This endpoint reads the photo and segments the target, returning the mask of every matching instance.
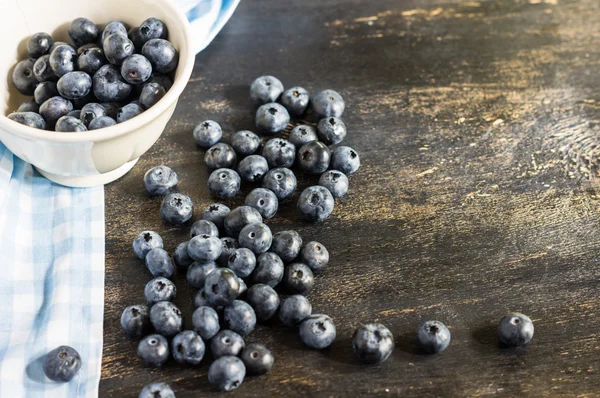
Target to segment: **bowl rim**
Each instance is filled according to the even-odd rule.
[[[15,122],[3,114],[0,118],[0,128],[9,133],[38,140],[73,143],[78,142],[92,142],[108,140],[134,131],[146,125],[154,120],[176,101],[185,88],[193,70],[195,59],[190,25],[186,16],[176,5],[173,0],[153,0],[168,6],[170,12],[174,14],[178,21],[178,28],[183,30],[184,42],[179,50],[180,55],[178,68],[181,68],[180,72],[174,80],[173,85],[161,100],[141,114],[122,123],[99,129],[73,133],[69,133],[38,129]],[[183,59],[183,65],[180,64]]]

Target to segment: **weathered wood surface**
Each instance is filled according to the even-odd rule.
[[[248,379],[231,396],[361,396],[367,394],[398,396],[600,396],[600,325],[598,289],[600,274],[600,223],[598,189],[598,149],[600,141],[600,3],[596,0],[395,1],[391,0],[243,1],[229,24],[209,48],[197,57],[194,74],[163,137],[126,177],[106,188],[107,251],[105,335],[101,396],[135,397],[144,384],[157,380],[170,382],[180,398],[218,394],[207,382],[207,363],[195,370],[171,364],[161,371],[142,368],[136,356],[136,344],[122,335],[118,319],[124,306],[143,301],[143,286],[151,277],[130,249],[131,241],[142,228],[161,232],[169,251],[186,238],[189,230],[170,227],[160,220],[159,199],[147,197],[141,182],[145,170],[162,163],[178,171],[181,191],[189,193],[200,210],[213,201],[207,192],[203,153],[194,146],[190,131],[201,119],[216,119],[228,134],[253,127],[253,113],[248,101],[248,84],[261,73],[279,76],[286,86],[303,85],[312,92],[329,87],[341,91],[347,102],[348,144],[359,150],[363,166],[351,179],[351,194],[338,202],[331,218],[321,225],[302,222],[295,211],[295,195],[269,224],[274,231],[295,228],[306,238],[320,241],[331,251],[331,266],[319,276],[310,297],[315,311],[331,315],[339,330],[333,347],[322,352],[305,349],[295,334],[275,322],[258,328],[247,340],[261,342],[272,348],[278,361],[271,375]],[[383,366],[367,367],[355,361],[349,340],[358,323],[373,320],[385,323],[397,337],[396,351]],[[509,310],[520,310],[533,318],[536,332],[532,343],[522,349],[499,349],[493,329],[501,316]],[[419,322],[438,318],[450,327],[453,343],[441,356],[431,358],[415,353],[411,340]],[[191,291],[178,275],[178,302],[191,322]],[[301,178],[301,187],[316,182],[311,178]],[[243,194],[232,205],[240,205]]]

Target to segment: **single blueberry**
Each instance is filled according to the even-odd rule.
[[[256,319],[261,322],[267,321],[273,317],[279,307],[279,296],[271,286],[262,283],[258,283],[249,287],[246,297],[246,301],[252,306],[256,315]]]
[[[173,259],[175,263],[175,265],[182,268],[186,268],[190,266],[194,261],[189,255],[187,250],[189,242],[183,242],[178,245],[174,251],[173,255]]]
[[[249,276],[253,271],[256,265],[256,257],[254,253],[250,250],[246,248],[238,248],[231,254],[228,261],[227,266],[230,269],[240,278],[245,278]]]
[[[345,146],[339,146],[334,148],[331,154],[331,163],[330,165],[333,170],[337,170],[347,175],[349,175],[357,171],[360,166],[360,160],[357,152],[353,149],[349,147]]]
[[[347,193],[349,185],[349,181],[345,174],[336,170],[330,170],[323,173],[319,179],[319,185],[324,187],[328,189],[331,193],[334,198],[338,198],[343,196]]]
[[[182,330],[183,321],[182,318],[182,313],[176,305],[168,301],[161,301],[152,306],[150,312],[150,320],[157,333],[166,337],[172,337]]]
[[[37,85],[34,91],[34,99],[36,103],[40,105],[50,98],[60,95],[57,89],[57,83],[50,81],[45,81],[47,82],[42,82]]]
[[[121,123],[137,116],[144,112],[143,107],[137,103],[133,102],[124,106],[118,110],[117,117],[117,123]]]
[[[214,261],[200,263],[198,262],[191,263],[193,264],[187,268],[186,279],[189,285],[194,288],[198,289],[203,288],[207,276],[214,271],[217,267]]]
[[[89,130],[94,130],[104,128],[106,128],[117,124],[117,123],[114,119],[109,116],[103,116],[93,120],[89,125]]]
[[[258,375],[262,375],[270,372],[274,364],[274,357],[271,351],[261,344],[256,343],[247,344],[240,356],[249,374]]]
[[[77,63],[79,70],[88,74],[92,76],[104,65],[108,63],[104,54],[103,50],[97,47],[93,47],[85,50],[78,56]]]
[[[57,122],[55,128],[56,132],[79,132],[88,130],[80,119],[75,117],[69,116],[62,116]]]
[[[39,112],[46,122],[49,127],[53,128],[58,120],[63,116],[66,116],[69,112],[73,110],[73,104],[69,101],[59,96],[55,96],[47,100],[41,104]]]
[[[147,366],[156,367],[160,367],[166,363],[170,355],[168,340],[160,334],[153,334],[146,337],[139,342],[137,354]]]
[[[161,382],[156,382],[147,385],[142,389],[138,397],[139,398],[175,398],[175,394],[171,388],[167,383]]]
[[[221,233],[224,233],[224,223],[225,217],[230,213],[230,208],[223,204],[217,203],[213,203],[204,210],[201,215],[201,219],[213,222],[217,227]]]
[[[262,151],[262,155],[266,160],[270,168],[282,167],[289,168],[293,166],[296,155],[296,148],[290,141],[280,138],[275,138],[267,141],[265,144]]]
[[[283,131],[287,126],[290,120],[289,112],[281,105],[276,103],[268,103],[259,107],[256,112],[255,119],[255,123],[258,130],[266,134],[273,135]]]
[[[80,118],[83,123],[87,126],[95,119],[104,116],[106,116],[106,112],[104,107],[97,103],[91,103],[86,104],[82,108],[80,114]]]
[[[194,312],[192,316],[192,322],[194,329],[204,340],[208,341],[214,337],[218,333],[220,329],[219,318],[217,312],[213,308],[206,306],[199,306]]]
[[[171,193],[164,198],[161,207],[161,214],[164,220],[170,223],[178,225],[185,223],[193,216],[193,204],[191,200],[188,196],[178,193]]]
[[[231,237],[237,239],[241,230],[247,225],[253,223],[261,223],[263,220],[261,214],[255,209],[248,206],[240,206],[229,212],[229,214],[225,217],[224,224],[226,234]]]
[[[362,361],[369,364],[378,364],[384,362],[391,354],[394,348],[394,338],[392,333],[384,325],[376,323],[368,323],[358,327],[354,333],[352,340],[353,349],[357,357]]]
[[[31,36],[27,43],[27,50],[29,54],[32,58],[37,58],[44,55],[48,53],[53,41],[50,35],[44,32],[38,32]]]
[[[269,168],[267,161],[265,158],[259,155],[250,155],[240,161],[238,167],[238,173],[243,181],[252,182],[260,182],[265,174],[268,172]]]
[[[146,172],[144,176],[144,184],[148,193],[153,196],[160,196],[169,194],[178,183],[178,176],[170,167],[162,165],[154,167]]]
[[[214,169],[227,168],[232,169],[237,161],[237,157],[235,152],[233,148],[229,145],[224,143],[217,143],[209,149],[206,152],[204,159],[205,163],[209,169]]]
[[[39,111],[39,104],[33,100],[29,100],[31,101],[26,101],[21,104],[17,110],[17,112],[29,112],[38,113]]]
[[[307,265],[313,272],[317,272],[321,270],[328,264],[329,258],[329,253],[325,246],[316,241],[312,241],[305,244],[300,252],[299,261]]]
[[[331,345],[336,337],[336,328],[332,320],[329,316],[321,314],[315,314],[308,317],[300,324],[299,331],[300,338],[303,343],[309,347],[315,349],[323,349]]]
[[[272,240],[272,234],[270,228],[266,225],[262,223],[253,223],[245,226],[240,232],[238,239],[240,246],[249,249],[256,254],[260,254],[266,252],[270,248]]]
[[[239,282],[237,277],[234,272],[226,268],[217,268],[206,277],[204,288],[206,297],[211,304],[215,306],[224,306],[229,304],[237,298],[239,290]]]
[[[104,54],[107,60],[112,64],[117,65],[121,65],[123,61],[134,53],[135,47],[133,43],[126,35],[124,36],[120,34],[113,34],[106,37],[102,42]]]
[[[163,74],[171,72],[176,69],[179,59],[179,54],[175,47],[167,40],[156,38],[158,39],[151,39],[144,44],[141,52],[151,63],[154,71]]]
[[[21,94],[29,96],[33,95],[35,89],[39,82],[34,73],[34,65],[37,60],[30,58],[21,61],[17,64],[12,73],[12,80],[13,84]]]
[[[164,277],[169,278],[173,275],[174,267],[171,259],[167,251],[161,248],[153,248],[146,254],[145,261],[146,265],[148,269],[154,277]]]
[[[217,143],[221,140],[222,136],[222,130],[219,124],[211,120],[206,120],[195,127],[193,131],[193,136],[198,146],[205,148],[209,148]]]
[[[122,21],[114,20],[108,23],[104,28],[101,35],[100,41],[103,43],[107,37],[115,34],[120,35],[127,37],[128,35],[127,27],[125,25]]]
[[[305,189],[298,199],[297,208],[301,215],[307,220],[313,222],[322,221],[329,217],[333,210],[334,206],[334,199],[329,190],[321,186],[313,186]]]
[[[250,131],[246,130],[242,130],[235,133],[232,138],[231,145],[237,154],[243,157],[251,155],[256,153],[259,148],[261,143],[260,139],[257,135]]]
[[[283,282],[287,289],[292,293],[305,294],[312,289],[314,282],[314,277],[312,271],[307,265],[300,263],[295,263],[288,265],[285,269]]]
[[[24,125],[35,128],[40,129],[46,129],[46,122],[42,116],[36,113],[32,112],[14,112],[6,116],[11,120]]]
[[[190,238],[194,238],[195,236],[202,235],[206,235],[213,236],[219,238],[219,230],[215,224],[211,221],[201,219],[193,223],[190,232]]]
[[[214,385],[220,390],[225,391],[232,391],[239,387],[243,382],[246,371],[243,362],[238,358],[234,356],[224,356],[213,362],[209,368],[208,377],[209,382]]]
[[[246,196],[244,204],[251,207],[255,208],[261,215],[264,219],[268,219],[274,217],[278,209],[278,198],[271,190],[263,188],[255,188]]]
[[[160,19],[152,17],[147,19],[140,24],[139,29],[139,35],[142,42],[144,43],[152,39],[166,39],[168,36],[168,31],[167,27]]]
[[[144,292],[145,298],[149,305],[153,305],[159,302],[164,301],[172,301],[175,299],[177,291],[175,284],[168,279],[163,277],[157,277],[148,282],[145,287]]]
[[[267,252],[260,255],[257,259],[257,265],[252,275],[252,279],[254,283],[263,283],[275,288],[282,280],[284,272],[284,265],[281,259],[274,253]]]
[[[243,336],[245,336],[251,333],[255,328],[257,319],[254,310],[249,304],[244,301],[239,300],[235,300],[230,304],[224,307],[224,323],[226,328]]]
[[[311,102],[313,111],[318,118],[331,117],[341,117],[345,108],[345,102],[340,94],[333,90],[325,90],[320,92],[313,97]]]
[[[335,145],[341,142],[346,136],[346,127],[344,123],[341,119],[334,117],[328,117],[320,120],[317,126],[317,130],[319,139],[323,142],[328,145]]]
[[[260,105],[262,104],[275,102],[283,92],[284,88],[280,80],[272,76],[261,76],[253,81],[250,87],[250,97],[255,103]]]
[[[187,330],[179,333],[174,337],[171,343],[171,349],[174,359],[179,363],[185,365],[195,366],[199,365],[205,354],[205,345],[201,337],[194,331]]]
[[[305,144],[298,150],[297,162],[301,170],[307,173],[314,174],[321,174],[329,168],[331,157],[331,151],[325,144],[319,141],[312,141]]]
[[[155,248],[163,248],[163,241],[159,234],[153,231],[142,231],[135,239],[133,242],[133,249],[138,258],[144,260],[146,256],[149,251]]]
[[[225,356],[237,356],[245,348],[245,343],[242,336],[235,332],[226,329],[220,331],[211,339],[210,344],[211,353],[215,359]]]
[[[210,262],[218,259],[222,252],[222,244],[219,238],[214,236],[203,234],[205,235],[196,235],[188,242],[188,253],[192,259],[198,262]]]
[[[123,80],[118,68],[115,65],[107,64],[100,67],[93,77],[93,92],[97,99],[103,102],[123,101],[131,94],[132,86]]]
[[[290,327],[296,327],[304,320],[312,314],[312,305],[306,297],[302,295],[292,295],[285,300],[281,305],[279,313],[279,318],[284,325]]]
[[[298,256],[302,247],[302,239],[298,232],[291,230],[284,231],[280,231],[273,235],[273,241],[270,250],[276,254],[286,263],[288,263],[295,260]]]
[[[52,69],[50,65],[50,54],[46,54],[38,58],[35,62],[33,66],[33,72],[35,77],[37,81],[41,82],[48,81],[57,81],[58,78]]]
[[[295,191],[297,184],[297,179],[293,171],[287,168],[276,168],[268,171],[264,177],[262,183],[263,187],[273,192],[278,199],[278,200],[282,200],[292,195]]]
[[[511,313],[503,317],[498,326],[498,335],[501,343],[506,346],[513,347],[524,345],[528,343],[532,339],[534,332],[534,325],[529,317],[520,313]]]
[[[288,89],[284,91],[281,97],[281,102],[286,109],[287,109],[289,113],[295,116],[301,116],[305,112],[310,100],[310,97],[308,91],[301,87],[297,86]]]
[[[152,71],[152,67],[150,62],[147,58],[142,55],[138,54],[133,54],[124,60],[121,66],[121,74],[124,80],[131,84],[140,84],[146,81],[150,78]]]
[[[417,331],[416,342],[419,348],[423,351],[430,354],[439,353],[445,350],[451,342],[451,335],[447,327],[443,323],[436,321],[428,321],[419,326]]]
[[[44,372],[49,379],[58,382],[68,382],[74,378],[81,368],[82,362],[80,355],[74,348],[67,346],[59,346],[46,354],[44,365]]]
[[[155,105],[159,101],[163,98],[166,93],[165,89],[157,83],[148,83],[144,85],[144,86],[140,95],[139,101],[143,108],[147,109]]]
[[[97,27],[91,20],[84,18],[80,17],[73,20],[69,26],[68,33],[71,39],[76,46],[79,47],[86,44],[95,42],[98,37],[99,31]]]
[[[123,329],[128,335],[135,337],[141,337],[147,335],[152,329],[152,325],[149,316],[149,306],[142,304],[138,305],[127,306],[121,315],[120,322]]]
[[[230,237],[222,237],[221,240],[223,250],[221,255],[217,261],[218,264],[223,267],[227,266],[229,257],[239,248],[238,240]]]
[[[59,45],[50,53],[49,62],[51,68],[56,76],[61,77],[66,74],[75,70],[76,70],[77,58],[77,54],[74,48],[68,45]]]
[[[294,127],[290,133],[288,140],[297,147],[300,147],[308,142],[317,141],[318,137],[315,128],[309,125],[299,125]]]

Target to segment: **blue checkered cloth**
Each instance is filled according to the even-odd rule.
[[[81,189],[69,188],[54,184],[40,175],[32,166],[14,155],[0,142],[0,398],[43,397],[97,397],[100,378],[102,351],[104,288],[104,187]],[[175,0],[190,20],[195,43],[194,48],[199,52],[207,46],[231,16],[240,0]],[[44,354],[61,345],[68,345],[76,349],[82,357],[82,368],[70,383],[55,383],[45,377],[43,370]]]

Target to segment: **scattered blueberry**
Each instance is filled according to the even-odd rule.
[[[357,171],[360,166],[360,160],[357,152],[353,149],[349,147],[345,146],[339,146],[334,148],[331,154],[331,169],[338,170],[344,174],[349,175]]]
[[[58,77],[55,74],[50,65],[50,54],[46,54],[38,58],[35,62],[33,66],[33,72],[35,77],[39,82],[50,81],[57,81]]]
[[[178,245],[174,251],[173,258],[175,265],[182,268],[186,268],[190,266],[194,261],[189,255],[187,250],[189,242],[183,242]]]
[[[302,247],[303,242],[301,236],[296,231],[290,230],[285,231],[280,231],[273,235],[273,241],[270,250],[276,254],[286,263],[288,263],[295,260],[298,256]]]
[[[201,215],[201,219],[213,222],[218,228],[221,233],[225,232],[224,225],[224,221],[226,217],[230,212],[230,208],[223,204],[217,203],[213,203],[204,210]]]
[[[51,69],[52,69],[56,76],[61,77],[67,73],[71,72],[76,70],[77,58],[77,54],[74,48],[69,45],[58,45],[50,54],[49,61]]]
[[[54,127],[57,120],[66,115],[73,110],[73,104],[69,101],[59,96],[55,96],[47,100],[41,104],[39,111],[40,114],[44,119],[49,127]]]
[[[154,71],[162,74],[171,72],[176,68],[179,59],[179,55],[176,49],[169,41],[162,39],[152,39],[147,41],[142,48],[142,54],[151,62]]]
[[[144,184],[148,193],[153,196],[160,196],[169,194],[174,187],[178,184],[178,176],[171,168],[163,165],[154,167],[146,172],[144,176]]]
[[[80,118],[83,123],[87,126],[95,119],[106,115],[106,111],[104,107],[97,103],[88,103],[82,107],[80,114]]]
[[[245,348],[245,343],[242,336],[235,332],[226,329],[220,331],[211,339],[210,344],[211,353],[215,359],[225,356],[237,356]]]
[[[231,211],[226,217],[224,223],[225,230],[227,235],[233,238],[238,238],[240,231],[247,225],[253,223],[261,223],[263,220],[259,212],[255,209],[249,206],[240,206]]]
[[[255,208],[261,215],[264,219],[268,219],[274,217],[278,209],[278,199],[276,195],[270,190],[265,188],[255,188],[246,196],[244,204],[251,207]]]
[[[327,170],[330,164],[331,156],[331,151],[325,144],[319,141],[312,141],[305,144],[299,149],[298,153],[297,162],[301,170],[307,173],[316,174],[320,174]]]
[[[157,382],[146,385],[142,390],[137,398],[175,398],[175,394],[169,385],[163,382]]]
[[[217,306],[224,306],[229,304],[237,298],[239,290],[239,282],[237,277],[234,272],[226,268],[218,268],[206,277],[204,288],[206,297],[211,304]]]
[[[222,244],[219,238],[214,236],[204,234],[195,236],[188,242],[188,253],[193,260],[200,262],[210,262],[218,259],[222,252]]]
[[[128,33],[127,28],[123,22],[117,20],[113,20],[108,23],[104,28],[101,35],[101,43],[103,43],[108,36],[116,34],[121,35],[127,37]]]
[[[59,95],[57,88],[57,83],[50,81],[45,81],[47,82],[42,82],[37,85],[34,91],[34,100],[40,105],[47,100],[51,98]]]
[[[170,278],[174,271],[173,264],[170,257],[166,250],[157,247],[149,251],[146,255],[146,266],[150,272],[154,276],[161,276],[166,278]]]
[[[117,123],[121,123],[133,118],[134,117],[139,115],[144,112],[143,107],[137,103],[133,102],[124,106],[118,110],[117,117]]]
[[[323,173],[319,179],[319,185],[324,187],[328,189],[331,193],[334,198],[338,198],[343,196],[347,193],[349,185],[349,181],[346,175],[336,170],[330,170]]]
[[[194,238],[195,236],[202,235],[206,235],[213,236],[219,238],[219,230],[215,224],[211,221],[202,219],[193,223],[190,232],[190,238]]]
[[[272,234],[270,228],[266,225],[262,223],[253,223],[245,226],[240,232],[238,239],[240,247],[244,247],[249,249],[256,254],[260,254],[265,252],[270,248],[272,240]]]
[[[165,24],[161,20],[157,18],[151,17],[142,22],[139,27],[139,33],[141,41],[144,43],[152,39],[166,39],[168,35],[168,30]]]
[[[529,317],[520,313],[511,313],[502,318],[498,327],[498,335],[501,343],[506,346],[513,347],[524,345],[528,343],[532,339],[534,332],[534,325]]]
[[[321,186],[313,186],[305,189],[298,199],[297,206],[298,210],[306,220],[313,222],[322,221],[329,217],[334,207],[334,199],[329,190]]]
[[[328,145],[335,145],[341,142],[345,138],[347,133],[345,124],[341,119],[334,117],[328,117],[320,120],[317,126],[317,130],[319,139],[323,142]]]
[[[278,200],[282,200],[292,195],[295,191],[297,184],[297,180],[295,174],[289,169],[283,168],[270,169],[263,178],[262,183],[263,187],[273,192],[278,199]]]
[[[106,128],[117,124],[117,123],[114,119],[109,116],[103,116],[93,120],[89,125],[89,130],[94,130],[104,128]]]
[[[41,106],[34,101],[36,100],[31,100],[22,103],[17,110],[17,112],[29,112],[38,113],[39,111],[39,106]]]
[[[225,391],[232,391],[239,387],[243,382],[245,376],[246,370],[242,360],[234,356],[224,356],[214,361],[209,368],[208,377],[209,382],[214,385],[220,390]]]
[[[155,105],[159,101],[163,98],[166,93],[165,89],[157,83],[148,83],[144,85],[139,98],[139,101],[143,108],[147,109]]]
[[[288,265],[285,269],[283,280],[284,284],[289,291],[293,293],[304,294],[311,290],[314,284],[314,277],[312,271],[307,265],[300,263],[295,263]]]
[[[121,316],[120,321],[123,330],[129,335],[135,337],[141,337],[147,335],[152,329],[152,325],[149,316],[149,307],[146,305],[140,304],[142,305],[133,305],[125,308]]]
[[[254,309],[257,320],[263,322],[273,317],[277,311],[280,303],[279,296],[271,286],[259,283],[251,286],[247,292],[246,300],[252,307]]]
[[[233,148],[229,145],[224,143],[217,143],[209,149],[206,152],[204,159],[205,163],[209,169],[214,169],[227,168],[232,169],[237,161],[237,157],[235,152]]]
[[[121,74],[124,80],[131,84],[140,84],[147,81],[151,76],[152,70],[152,66],[149,60],[141,54],[133,54],[124,60],[121,66]]]
[[[123,80],[119,70],[115,65],[107,64],[100,67],[93,77],[93,92],[97,99],[103,102],[122,101],[126,99],[130,94],[132,90],[132,86]]]
[[[309,125],[299,125],[294,127],[290,133],[288,140],[297,147],[300,147],[308,142],[317,141],[318,137],[315,128]]]
[[[283,85],[280,80],[272,76],[261,76],[253,81],[250,87],[250,98],[257,104],[262,104],[275,102],[277,100],[284,90]]]
[[[249,276],[253,271],[256,266],[256,257],[254,253],[247,248],[242,247],[235,250],[230,256],[228,261],[227,266],[230,269],[240,278],[245,278]]]
[[[94,43],[98,37],[99,31],[97,27],[91,20],[84,18],[80,17],[73,20],[69,26],[68,33],[75,46],[79,47],[86,44],[90,43]]]
[[[221,240],[223,250],[221,255],[217,261],[219,265],[223,267],[227,266],[229,258],[233,253],[233,252],[239,248],[238,240],[230,237],[222,237]]]
[[[247,130],[243,130],[235,133],[232,138],[231,145],[237,154],[243,157],[254,154],[257,152],[260,146],[260,139],[257,135],[252,132]]]
[[[85,50],[78,56],[77,63],[79,70],[88,74],[92,76],[104,65],[108,63],[104,54],[103,50],[97,47],[93,47]]]
[[[88,130],[80,119],[75,117],[69,116],[62,116],[57,122],[55,128],[56,132],[79,132]]]
[[[218,333],[220,329],[219,318],[217,312],[213,308],[206,306],[199,306],[194,312],[192,316],[192,322],[194,329],[204,340],[208,341],[214,337]]]
[[[164,198],[161,207],[161,214],[164,220],[173,224],[182,224],[188,221],[193,216],[193,204],[191,200],[188,196],[178,193],[171,193]]]
[[[136,238],[133,243],[133,249],[138,258],[144,260],[146,256],[149,251],[155,248],[163,248],[163,241],[159,234],[153,231],[142,231]]]
[[[178,363],[186,365],[195,366],[199,365],[205,354],[205,345],[201,337],[194,331],[187,330],[179,333],[174,337],[171,343],[171,348],[174,358]]]
[[[222,130],[219,124],[211,120],[206,120],[195,127],[193,131],[193,136],[195,140],[197,145],[204,148],[209,148],[217,143],[221,140],[222,136]]]
[[[312,108],[314,113],[320,118],[329,117],[341,117],[345,108],[345,102],[340,94],[333,90],[324,90],[315,95],[312,99]]]
[[[237,333],[242,336],[245,336],[251,333],[255,328],[257,319],[254,310],[249,304],[244,301],[239,300],[235,300],[224,308],[224,318],[225,326],[230,330]]]
[[[252,275],[252,279],[254,283],[263,283],[275,288],[282,280],[284,272],[284,265],[281,259],[274,253],[267,252],[260,255],[257,259],[257,265]]]
[[[276,134],[284,130],[287,126],[290,120],[289,114],[285,108],[279,104],[272,102],[274,103],[268,103],[260,106],[256,112],[255,123],[259,131],[271,135]]]
[[[270,168],[280,167],[291,168],[294,163],[296,155],[296,149],[294,145],[287,140],[280,138],[275,138],[267,141],[264,146],[262,151],[262,155],[266,160]]]
[[[138,355],[144,362],[147,366],[156,367],[160,367],[166,363],[169,357],[170,352],[169,349],[169,345],[167,339],[159,334],[154,334],[147,336],[141,340],[138,346]]]
[[[252,182],[257,182],[261,181],[264,175],[268,172],[269,168],[267,161],[265,158],[259,155],[251,155],[246,157],[239,162],[238,169],[238,173],[243,181]]]
[[[74,348],[67,346],[59,346],[46,354],[44,365],[44,372],[49,379],[58,382],[68,382],[74,378],[81,368],[82,362],[80,355]]]
[[[274,357],[271,351],[261,344],[256,343],[247,344],[240,356],[249,374],[258,375],[262,375],[268,373],[272,368],[274,364]]]
[[[215,262],[212,261],[203,263],[196,262],[192,263],[192,265],[188,267],[186,277],[188,284],[192,287],[198,289],[203,288],[205,283],[206,277],[211,273],[217,268]]]
[[[46,122],[42,116],[34,112],[14,112],[6,116],[11,120],[24,125],[40,129],[46,129]]]
[[[364,362],[370,364],[378,364],[384,362],[391,354],[394,348],[394,338],[391,332],[384,325],[376,323],[370,323],[359,326],[354,333],[352,341],[353,350],[359,359]]]
[[[297,86],[288,89],[284,91],[281,97],[281,102],[286,109],[287,109],[289,113],[295,116],[301,116],[305,112],[310,100],[309,92],[301,87]]]
[[[279,318],[284,325],[290,327],[296,327],[304,320],[312,314],[312,305],[306,297],[302,295],[292,295],[285,300],[281,305],[279,313]]]
[[[318,349],[323,349],[331,345],[336,337],[336,328],[332,320],[329,316],[320,314],[315,314],[308,317],[300,324],[299,331],[300,338],[304,344],[311,348]]]
[[[33,70],[36,59],[31,58],[20,61],[13,70],[12,77],[12,81],[14,85],[21,94],[30,96],[34,94],[34,91],[38,83],[39,83],[35,75]]]
[[[159,302],[164,301],[173,301],[176,296],[177,290],[175,284],[168,279],[163,277],[157,277],[148,282],[145,287],[144,292],[145,298],[149,305],[153,305]]]
[[[161,301],[152,306],[150,312],[150,320],[157,333],[166,337],[172,337],[182,330],[182,326],[183,322],[182,317],[182,313],[176,305],[168,301]]]
[[[307,265],[313,272],[318,272],[328,265],[329,257],[329,253],[325,246],[315,241],[310,242],[306,243],[300,252],[299,260],[303,263]]]
[[[449,330],[443,323],[436,321],[428,321],[419,326],[417,331],[416,342],[420,349],[427,353],[439,353],[445,350],[448,346],[451,340],[451,336]]]
[[[38,32],[31,36],[27,43],[27,50],[29,54],[32,58],[37,58],[44,55],[48,53],[53,41],[50,35],[44,32]]]

